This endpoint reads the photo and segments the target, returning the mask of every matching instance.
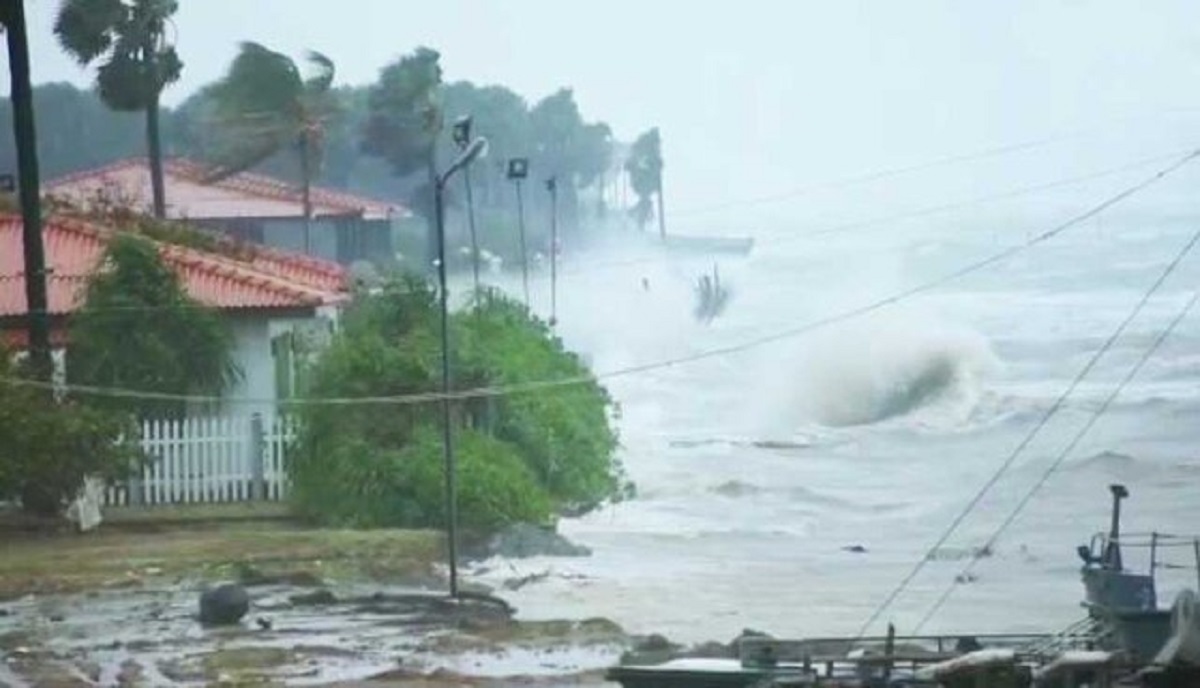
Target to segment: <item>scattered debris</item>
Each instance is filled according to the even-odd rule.
[[[867,553],[868,551],[866,547],[861,545],[856,544],[842,547],[842,551],[859,554]]]
[[[521,577],[508,580],[503,583],[504,589],[511,591],[516,591],[530,584],[546,580],[550,575],[550,570],[534,573]]]
[[[308,593],[304,593],[290,596],[288,599],[293,606],[319,606],[336,604],[338,601],[337,597],[328,589],[320,589]]]
[[[590,556],[591,550],[586,547],[572,543],[550,527],[528,524],[517,524],[507,528],[492,536],[486,544],[486,558],[493,556],[508,558],[526,558],[536,556],[548,556],[571,557]]]
[[[960,548],[942,548],[932,551],[928,558],[931,561],[959,561],[969,559],[976,559],[989,558],[995,554],[990,544],[978,547]]]
[[[249,563],[241,562],[236,565],[235,569],[238,582],[242,585],[248,587],[273,586],[318,587],[324,585],[324,581],[318,576],[308,571],[303,570],[272,574],[265,573]]]
[[[201,624],[208,626],[233,625],[239,623],[249,610],[249,595],[243,586],[235,584],[226,584],[203,592],[200,597],[199,604],[199,620]]]

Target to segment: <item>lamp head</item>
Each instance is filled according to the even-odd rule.
[[[508,161],[506,175],[509,180],[522,180],[528,177],[528,173],[529,163],[528,158],[510,158]]]
[[[453,142],[461,149],[465,149],[470,142],[471,138],[472,117],[467,114],[456,119],[453,124],[451,130]]]

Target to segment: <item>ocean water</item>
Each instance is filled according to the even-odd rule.
[[[621,458],[639,489],[637,498],[560,524],[564,534],[594,550],[590,558],[490,562],[484,583],[539,571],[552,574],[545,580],[506,594],[526,617],[605,616],[636,632],[657,632],[682,641],[727,640],[748,627],[792,637],[855,633],[1045,414],[1200,225],[1185,191],[1198,177],[1191,171],[988,269],[862,317],[743,351],[605,380],[620,406]],[[686,257],[649,248],[568,255],[559,285],[560,330],[568,343],[586,353],[598,373],[742,344],[871,303],[1013,246],[1078,214],[1148,174],[1143,170],[1080,189],[1069,198],[1039,199],[805,237],[829,223],[799,212],[758,231],[756,248],[747,258]],[[1125,483],[1133,494],[1125,509],[1127,531],[1200,532],[1200,422],[1200,318],[1186,319],[1002,537],[923,630],[929,632],[1053,631],[1083,617],[1076,547],[1107,526],[1110,483]],[[1184,263],[938,553],[870,630],[881,633],[887,621],[909,633],[968,562],[964,552],[984,544],[1200,283],[1200,251]],[[734,294],[728,312],[707,326],[692,319],[692,285],[716,261]],[[1168,551],[1167,562],[1185,566],[1160,571],[1160,603],[1197,579],[1190,548]],[[838,200],[844,218],[871,217],[868,193]],[[549,284],[542,274],[535,279],[535,305],[545,311]],[[1130,552],[1126,563],[1145,567],[1145,552]]]

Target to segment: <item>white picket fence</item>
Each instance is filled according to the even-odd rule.
[[[288,484],[286,468],[287,450],[295,436],[295,420],[288,416],[252,414],[215,417],[192,417],[180,420],[149,420],[141,422],[141,447],[149,460],[140,474],[120,485],[111,487],[105,493],[105,505],[153,505],[236,502],[255,500],[280,500],[286,496]]]

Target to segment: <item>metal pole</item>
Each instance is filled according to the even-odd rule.
[[[550,324],[552,328],[557,322],[557,297],[556,292],[557,286],[557,262],[558,240],[557,217],[557,183],[556,178],[551,178],[547,184],[551,199],[551,237],[550,241],[551,261],[551,311]]]
[[[311,241],[311,228],[313,209],[311,198],[311,170],[309,144],[307,132],[300,137],[299,144],[299,151],[302,179],[303,243],[305,255],[313,256]]]
[[[1193,541],[1194,559],[1196,570],[1198,586],[1200,583],[1200,539],[1194,539]]]
[[[441,316],[440,331],[442,354],[442,407],[446,516],[447,542],[449,565],[449,591],[451,597],[458,597],[456,468],[452,444],[451,408],[449,395],[451,390],[450,369],[448,296],[444,222],[444,181],[440,178],[435,181],[435,212],[438,246],[438,272]]]
[[[528,272],[527,246],[523,204],[522,183],[520,179],[516,179],[515,181],[518,209],[520,248],[522,269],[523,289],[525,306],[528,308],[530,302]]]
[[[19,193],[23,227],[23,246],[30,360],[37,379],[47,381],[51,379],[52,367],[48,317],[45,258],[42,230],[38,165],[24,1],[4,2],[2,18],[7,28],[7,44],[11,78],[10,90],[13,109],[13,128],[18,161]]]
[[[474,294],[477,298],[480,288],[480,267],[479,262],[480,258],[473,204],[473,193],[470,166],[467,166],[464,170],[465,183],[468,217],[468,224],[471,244]]]

